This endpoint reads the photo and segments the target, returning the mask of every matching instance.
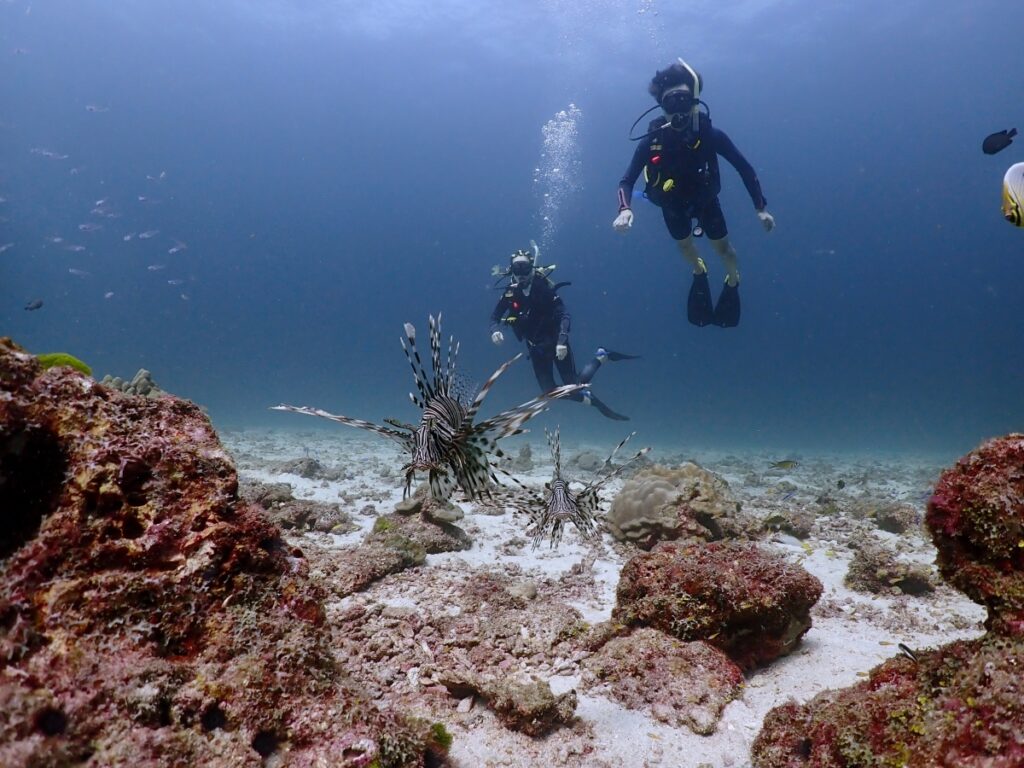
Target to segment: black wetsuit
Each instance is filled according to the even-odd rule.
[[[718,197],[721,187],[718,156],[725,158],[739,173],[757,211],[764,210],[766,203],[756,172],[723,131],[713,127],[709,118],[702,113],[699,119],[699,130],[695,136],[691,130],[679,131],[665,125],[664,118],[654,119],[649,127],[650,133],[638,143],[631,161],[618,186],[619,211],[629,208],[634,186],[641,173],[645,173],[645,196],[661,208],[665,223],[674,240],[683,240],[691,235],[694,218],[710,240],[719,240],[727,236],[728,230]],[[698,326],[713,325],[733,327],[739,324],[740,308],[738,286],[724,285],[716,308],[712,304],[707,272],[695,276],[688,299],[688,320]]]
[[[756,172],[724,132],[712,126],[710,120],[702,113],[697,137],[686,131],[658,127],[637,144],[633,157],[618,186],[619,208],[629,208],[634,184],[647,167],[645,195],[660,208],[673,239],[681,240],[690,235],[692,219],[696,219],[710,239],[720,239],[728,234],[725,220],[718,200],[721,184],[718,155],[727,160],[739,172],[756,210],[764,209],[766,204]],[[652,122],[652,126],[664,125],[665,119],[659,118]],[[662,186],[670,179],[674,183],[666,192]]]
[[[603,362],[596,357],[587,364],[582,373],[577,372],[569,337],[571,319],[564,302],[557,292],[559,286],[535,272],[528,296],[518,284],[505,288],[491,315],[491,332],[502,331],[506,326],[512,329],[517,339],[526,342],[533,371],[542,392],[548,392],[555,388],[553,368],[557,367],[562,384],[588,384]],[[569,397],[574,400],[591,402],[605,416],[619,420],[628,418],[612,411],[590,392],[585,399],[582,393],[577,392]],[[560,344],[566,346],[567,354],[561,361],[556,357],[556,346]],[[624,359],[631,356],[617,355],[617,358]]]

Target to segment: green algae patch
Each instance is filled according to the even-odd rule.
[[[82,373],[87,376],[92,376],[92,369],[85,363],[79,359],[67,353],[59,352],[55,353],[46,353],[35,356],[44,370],[56,367],[70,367]]]

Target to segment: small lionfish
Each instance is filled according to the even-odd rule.
[[[461,392],[455,369],[459,345],[450,336],[445,366],[441,364],[441,314],[429,317],[429,335],[433,376],[428,376],[415,343],[416,331],[411,323],[404,323],[405,339],[401,339],[402,347],[411,366],[418,394],[409,393],[413,404],[422,410],[419,425],[406,424],[392,419],[385,419],[386,426],[327,412],[316,408],[281,405],[271,408],[321,417],[344,424],[371,431],[397,441],[411,456],[402,469],[405,474],[404,494],[408,497],[416,472],[427,472],[431,496],[446,501],[458,485],[469,498],[483,500],[489,497],[488,481],[499,483],[489,456],[500,457],[504,455],[497,446],[497,440],[524,432],[523,425],[548,407],[549,402],[576,393],[582,385],[565,385],[476,424],[472,422],[493,384],[522,353],[501,365],[484,384],[473,399]]]
[[[609,481],[631,464],[650,451],[649,447],[640,450],[628,461],[604,475],[592,481],[576,494],[570,488],[570,481],[564,479],[561,472],[559,428],[552,433],[546,432],[554,463],[553,480],[545,485],[547,495],[529,494],[530,509],[520,509],[530,516],[530,534],[533,540],[533,547],[537,548],[543,539],[550,539],[550,547],[556,547],[561,540],[565,524],[570,521],[585,539],[593,538],[596,533],[596,514],[599,503],[598,491]],[[619,450],[634,436],[634,432],[626,436],[613,450],[605,462],[605,467],[610,467]]]

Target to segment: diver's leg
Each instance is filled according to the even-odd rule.
[[[741,304],[738,290],[739,276],[736,261],[736,254],[727,237],[716,240],[710,242],[724,262],[728,273],[717,303],[714,310],[713,323],[721,327],[734,327],[738,325],[740,318]]]
[[[530,345],[529,354],[535,377],[540,387],[542,393],[548,393],[556,387],[552,365],[554,358],[553,351],[546,345]]]
[[[727,235],[719,239],[711,239],[710,242],[713,248],[722,260],[726,268],[727,272],[726,282],[729,286],[734,287],[738,286],[740,279],[740,275],[738,269],[738,263],[737,254]]]
[[[556,355],[554,363],[558,370],[558,372],[563,384],[568,385],[581,383],[576,368],[571,344],[567,343],[568,352],[564,359],[558,360]]]
[[[687,299],[687,316],[690,323],[701,327],[711,324],[713,320],[713,311],[711,293],[706,266],[698,254],[691,235],[682,240],[676,242],[684,259],[693,266],[693,278]]]

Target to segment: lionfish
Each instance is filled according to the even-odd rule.
[[[549,403],[578,391],[582,385],[565,385],[476,424],[473,420],[494,383],[522,353],[501,365],[472,398],[455,372],[459,345],[450,336],[444,367],[441,362],[441,314],[429,317],[429,335],[432,375],[428,375],[416,346],[416,331],[411,323],[404,323],[405,338],[400,341],[412,370],[418,392],[409,395],[414,405],[423,411],[418,425],[403,423],[393,419],[385,419],[386,426],[324,411],[316,408],[279,405],[271,409],[313,415],[380,434],[397,442],[408,452],[411,459],[401,468],[405,475],[404,495],[408,496],[417,471],[427,473],[431,496],[440,500],[448,500],[457,485],[470,499],[483,500],[490,497],[489,482],[500,484],[491,463],[491,455],[499,459],[505,455],[497,446],[497,440],[524,432],[523,425],[548,407]]]
[[[560,543],[566,523],[571,522],[585,539],[593,538],[597,535],[596,518],[599,502],[598,492],[605,484],[638,459],[650,451],[649,447],[642,449],[620,466],[592,481],[576,494],[570,488],[570,481],[564,479],[561,470],[559,428],[552,433],[545,431],[554,461],[553,480],[545,485],[546,495],[528,494],[530,508],[521,510],[531,517],[528,532],[533,540],[533,548],[537,548],[542,540],[549,539],[552,549]],[[604,463],[605,467],[610,467],[619,450],[634,436],[634,432],[626,436],[613,450]]]

